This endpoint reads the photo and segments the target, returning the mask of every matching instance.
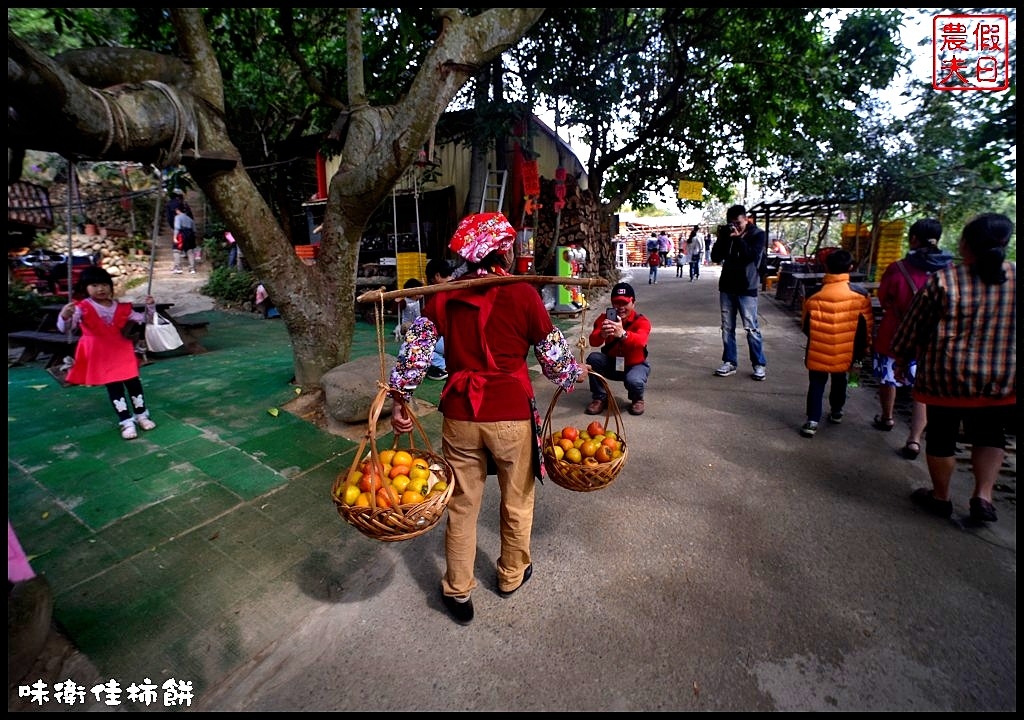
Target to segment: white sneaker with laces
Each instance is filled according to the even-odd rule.
[[[752,378],[756,380],[761,381],[766,379],[766,367],[762,365],[755,365],[752,374]]]
[[[818,428],[818,423],[813,421],[808,421],[800,428],[800,434],[804,437],[810,438],[814,437]]]
[[[715,376],[723,377],[735,374],[737,370],[737,366],[733,364],[728,362],[724,362],[721,366],[714,371]]]

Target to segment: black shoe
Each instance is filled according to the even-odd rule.
[[[449,375],[448,375],[447,371],[435,366],[430,366],[427,371],[426,376],[427,379],[438,380],[438,381],[447,379]]]
[[[462,625],[467,625],[473,620],[474,614],[474,610],[471,598],[468,598],[464,602],[460,602],[453,596],[442,595],[443,604],[456,622]]]
[[[975,523],[993,522],[997,522],[997,515],[994,506],[990,503],[982,498],[978,497],[972,497],[969,502],[970,512],[970,519]]]
[[[943,501],[934,497],[933,490],[925,488],[919,488],[912,493],[910,497],[913,503],[921,507],[930,514],[947,519],[951,517],[953,509],[953,504],[950,500]]]
[[[529,564],[524,572],[522,581],[517,587],[510,590],[504,591],[499,588],[498,593],[501,597],[506,598],[510,597],[528,581],[532,576],[532,564]]]

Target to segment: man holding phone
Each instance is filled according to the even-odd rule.
[[[722,227],[711,251],[711,261],[722,265],[719,284],[723,348],[722,365],[713,372],[717,376],[723,377],[735,374],[737,370],[736,320],[738,313],[745,329],[750,361],[753,367],[752,378],[762,382],[766,377],[766,359],[763,349],[763,342],[757,319],[760,278],[758,271],[759,261],[766,248],[766,234],[750,221],[744,206],[735,204],[727,210],[727,226]]]
[[[618,283],[611,289],[611,307],[596,319],[589,340],[590,345],[601,349],[588,354],[586,362],[590,369],[607,379],[623,381],[630,404],[628,411],[633,415],[638,416],[644,414],[644,394],[650,371],[647,344],[651,328],[649,319],[635,311],[636,296],[633,287],[627,283]],[[599,379],[591,377],[589,381],[593,399],[584,412],[589,415],[597,415],[605,412],[608,405],[606,387]]]

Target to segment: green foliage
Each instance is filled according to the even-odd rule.
[[[739,14],[729,7],[710,8],[551,8],[518,51],[518,63],[541,103],[555,108],[558,125],[579,131],[594,155],[589,170],[590,187],[615,208],[626,201],[638,208],[682,178],[702,181],[708,195],[726,201],[737,182],[748,179],[755,169],[772,166],[795,145],[827,144],[834,129],[856,125],[854,110],[871,88],[887,84],[898,66],[900,46],[896,42],[899,12],[864,11],[844,28],[842,48],[829,41],[824,30],[826,11],[801,8],[760,8],[755,12]]]
[[[258,281],[255,275],[249,271],[231,269],[224,267],[217,267],[211,271],[208,282],[202,289],[202,293],[211,297],[225,304],[236,305],[253,300]]]
[[[211,268],[226,268],[228,262],[229,248],[226,241],[223,237],[223,233],[216,235],[209,235],[202,240],[201,250],[203,261],[208,264]]]
[[[15,280],[8,285],[8,301],[7,322],[9,331],[26,330],[36,330],[43,314],[42,310],[43,300],[27,286],[22,282]]]

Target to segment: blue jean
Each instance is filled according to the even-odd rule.
[[[721,292],[720,297],[721,319],[721,328],[723,343],[723,351],[722,360],[737,366],[736,319],[739,313],[745,330],[751,365],[767,366],[767,362],[763,350],[762,336],[759,329],[757,317],[758,298],[754,296],[747,296]]]
[[[645,361],[639,364],[627,367],[624,373],[615,371],[615,358],[598,351],[589,353],[586,362],[593,371],[601,375],[607,380],[623,381],[630,402],[644,399],[645,389],[651,369],[649,363]],[[595,378],[590,378],[589,382],[593,400],[606,399],[605,385]]]
[[[820,422],[823,414],[823,396],[826,383],[831,379],[829,398],[830,408],[833,413],[842,413],[847,398],[848,372],[829,373],[821,371],[808,370],[809,382],[806,401],[806,413],[808,421]]]
[[[649,271],[649,284],[657,281],[658,266],[650,266]]]
[[[435,345],[431,360],[431,366],[439,368],[441,370],[446,370],[446,361],[444,353],[444,337],[439,337]]]
[[[689,275],[690,279],[699,278],[700,272],[700,254],[690,259],[689,268]]]

